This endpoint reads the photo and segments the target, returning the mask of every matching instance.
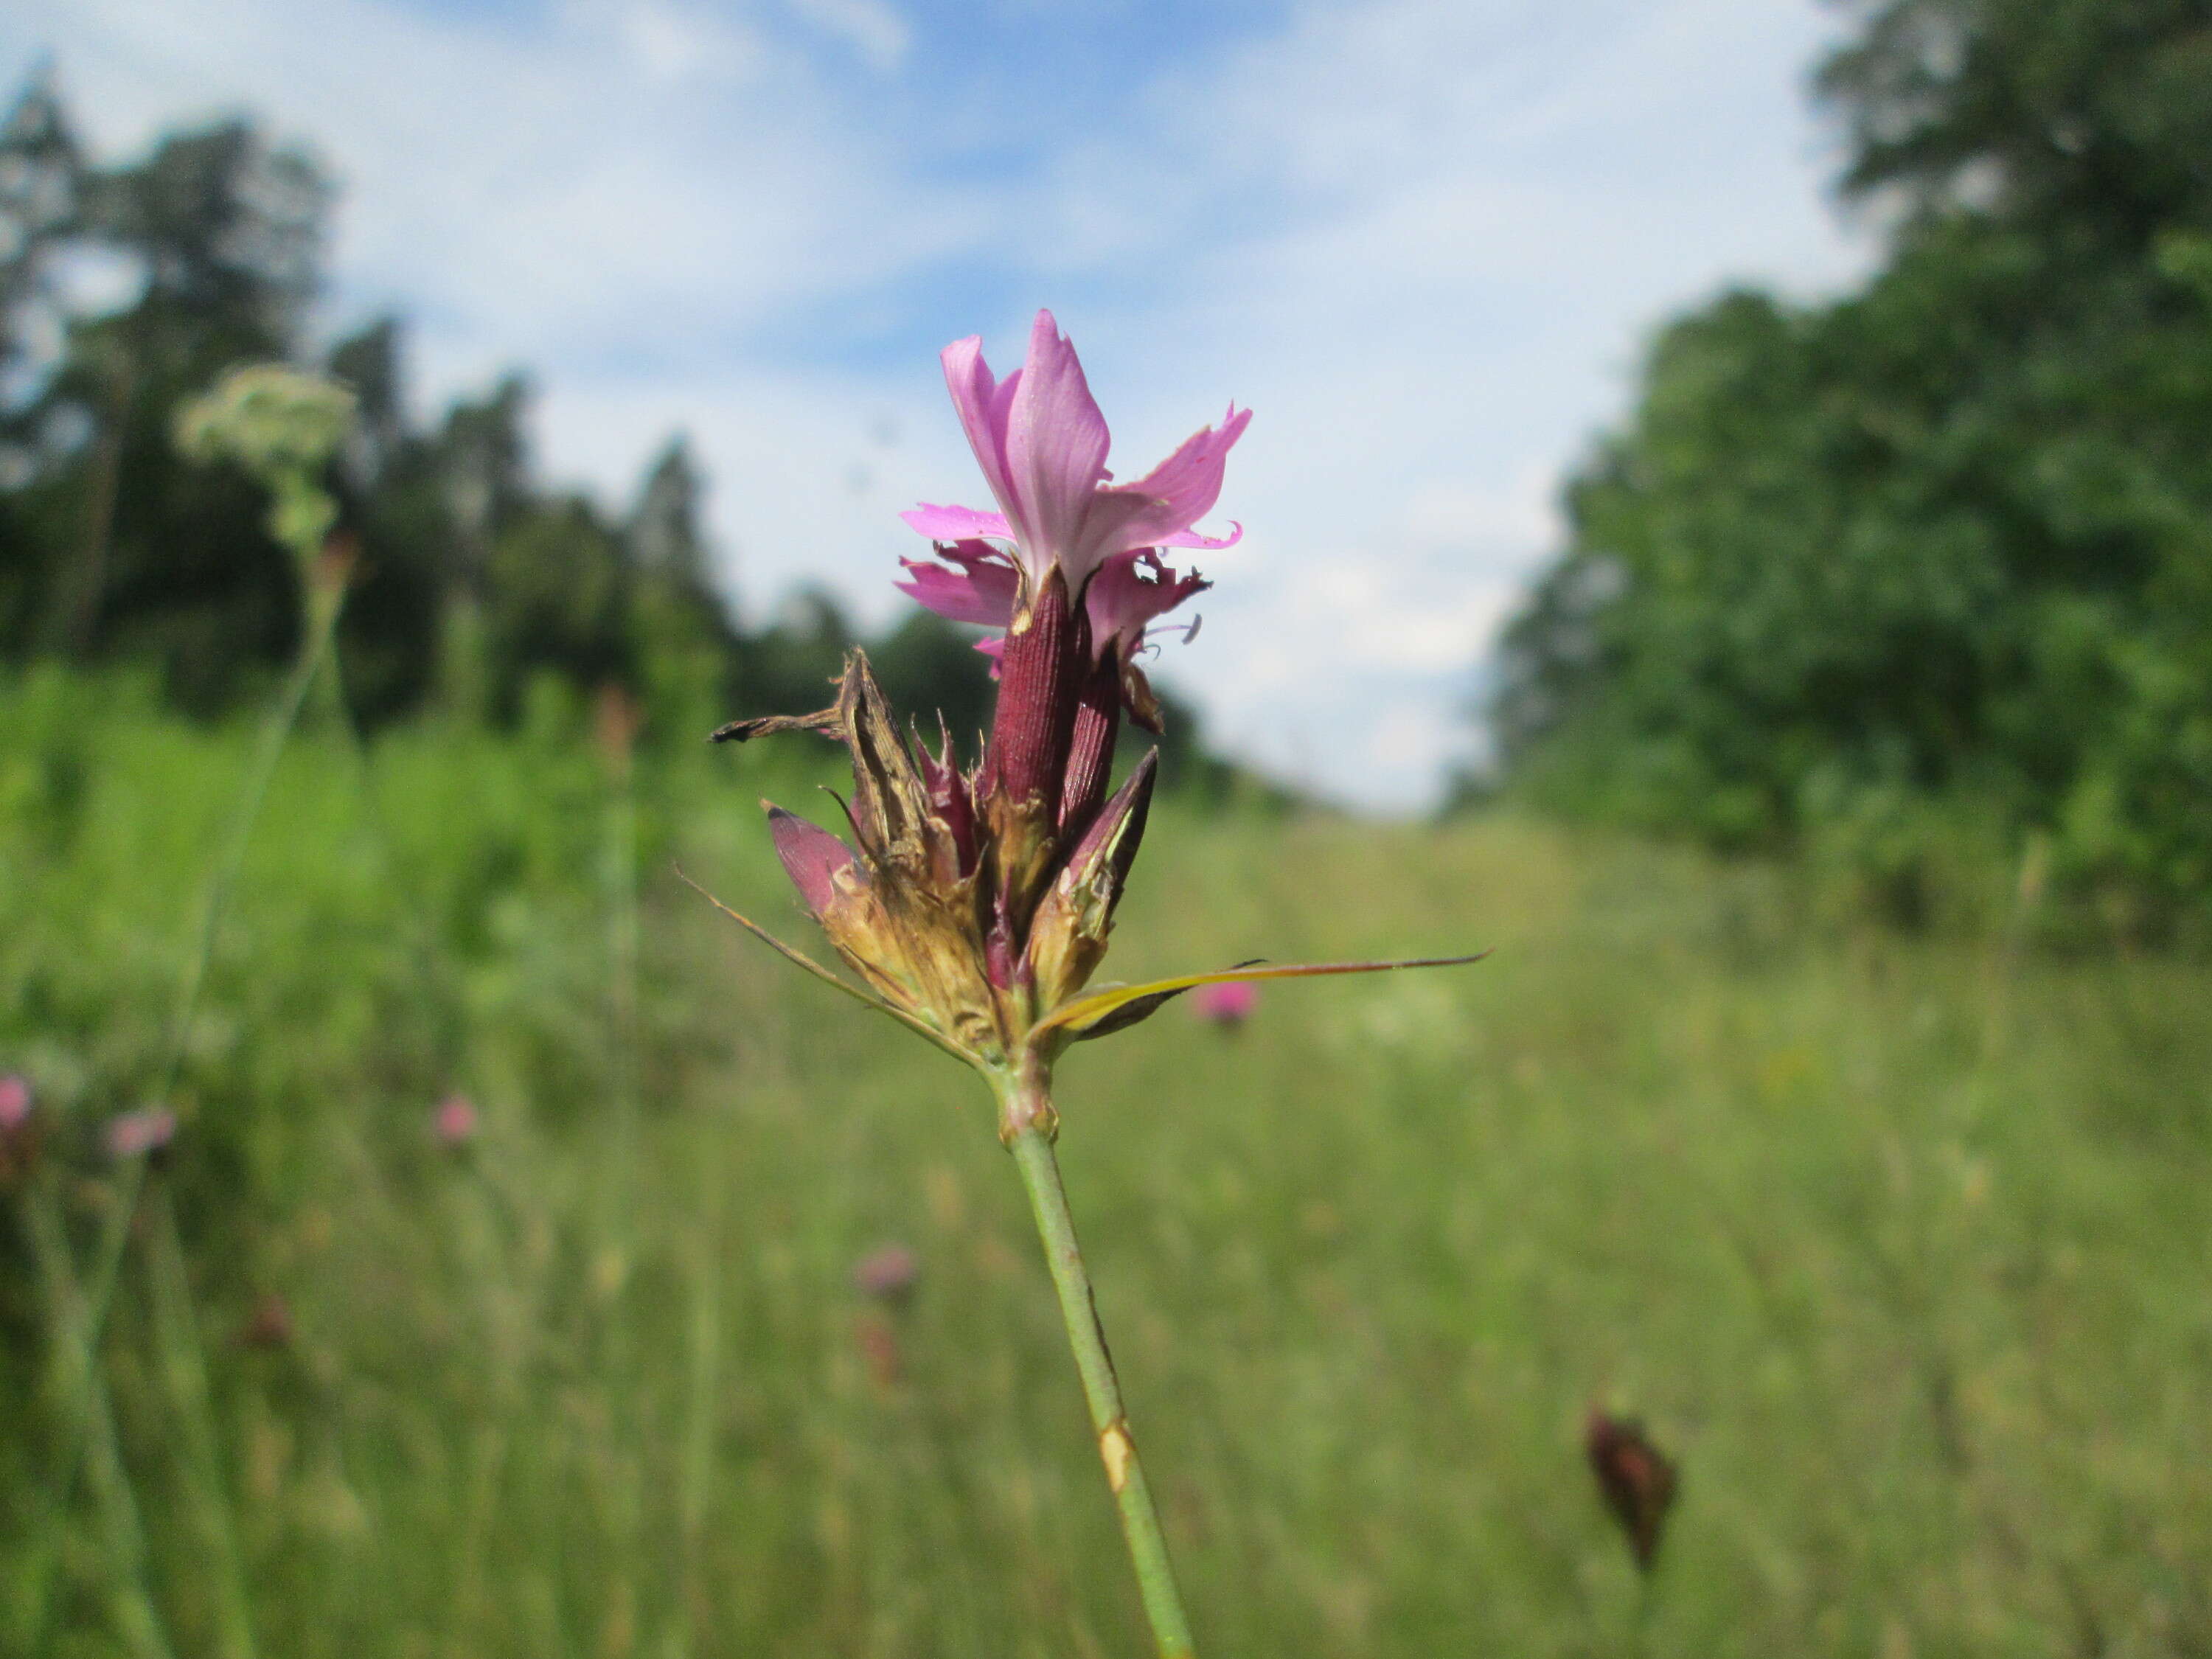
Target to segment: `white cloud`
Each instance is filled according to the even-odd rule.
[[[794,14],[848,45],[878,73],[893,72],[904,62],[912,43],[911,32],[902,15],[882,0],[789,0]]]
[[[702,10],[685,10],[659,0],[631,0],[613,7],[579,4],[570,9],[587,27],[611,26],[630,59],[653,80],[668,86],[701,79],[738,83],[750,77],[768,54],[757,36],[729,18]]]

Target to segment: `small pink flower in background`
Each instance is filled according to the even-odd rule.
[[[40,1149],[40,1125],[34,1117],[33,1097],[27,1081],[16,1074],[0,1076],[0,1186],[4,1186],[27,1171],[36,1161]]]
[[[260,1351],[277,1351],[290,1346],[295,1329],[288,1304],[280,1293],[270,1291],[258,1297],[248,1318],[235,1334],[234,1340],[239,1346]]]
[[[449,1147],[459,1147],[471,1141],[479,1131],[479,1117],[476,1107],[466,1096],[457,1092],[447,1096],[434,1109],[432,1117],[433,1132],[441,1143]]]
[[[18,1075],[10,1074],[0,1078],[0,1133],[11,1133],[19,1129],[29,1120],[32,1106],[31,1091],[26,1080]]]
[[[1259,994],[1257,986],[1249,981],[1236,981],[1213,983],[1199,987],[1190,994],[1190,1005],[1194,1016],[1222,1030],[1232,1030],[1241,1028],[1255,1010]]]
[[[178,1127],[174,1113],[166,1109],[146,1108],[123,1114],[110,1120],[106,1129],[106,1140],[110,1154],[119,1159],[153,1153],[169,1145]]]
[[[915,1252],[903,1244],[888,1243],[871,1251],[855,1264],[852,1276],[854,1287],[868,1297],[891,1304],[902,1304],[910,1296],[920,1275],[920,1262]]]
[[[880,1308],[863,1311],[856,1319],[854,1334],[870,1380],[880,1393],[896,1389],[903,1376],[902,1352],[896,1325],[898,1314],[910,1298],[921,1273],[918,1255],[908,1246],[895,1243],[881,1245],[861,1257],[854,1267],[851,1278],[856,1289],[878,1304]]]

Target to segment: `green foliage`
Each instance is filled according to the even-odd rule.
[[[1862,846],[1869,870],[1934,858],[1960,823],[1998,843],[2047,835],[2062,883],[2102,896],[2136,937],[2212,924],[2212,185],[2201,165],[2212,125],[2212,27],[2197,5],[1891,0],[1821,76],[1857,145],[1848,187],[1902,202],[1889,263],[1857,296],[1814,307],[1739,291],[1667,327],[1650,352],[1640,407],[1569,486],[1570,547],[1510,630],[1496,717],[1510,781],[1532,797],[1579,812],[1746,846],[1808,837]]]
[[[1066,1178],[1204,1651],[1316,1656],[1735,1656],[2190,1654],[2212,1642],[2201,1573],[2212,1516],[2212,1427],[2201,1407],[2212,1178],[2205,969],[2169,958],[2084,962],[1863,927],[1780,872],[1493,817],[1437,831],[1202,812],[1181,796],[1159,806],[1115,946],[1130,979],[1212,963],[1494,946],[1463,975],[1274,988],[1234,1037],[1172,1011],[1063,1065]],[[287,756],[218,951],[153,1200],[177,1206],[216,1459],[259,1651],[306,1659],[561,1654],[1000,1656],[1139,1651],[1139,1617],[1019,1188],[973,1078],[757,950],[672,876],[674,863],[797,939],[806,937],[752,800],[804,793],[809,749],[641,750],[628,796],[563,681],[541,677],[506,735],[454,720],[397,724],[361,763],[327,720]],[[154,686],[46,671],[0,685],[0,1063],[30,1077],[50,1127],[36,1187],[0,1188],[0,1652],[120,1654],[96,1504],[70,1461],[28,1224],[43,1191],[83,1251],[118,1190],[100,1126],[146,1100],[201,882],[252,737],[160,713]],[[127,1252],[102,1361],[149,1544],[148,1587],[178,1654],[219,1651],[220,1588],[155,1322],[177,1299],[142,1231]],[[1592,1398],[1643,1413],[1685,1474],[1655,1579],[1642,1588],[1583,1467],[1577,1430]],[[921,1279],[904,1307],[871,1305],[850,1285],[856,1258],[890,1238],[918,1253]],[[455,1088],[483,1114],[472,1144],[439,1146],[429,1114]],[[644,908],[635,1000],[623,998],[623,900],[635,881]],[[288,1338],[256,1328],[270,1292],[289,1310]]]

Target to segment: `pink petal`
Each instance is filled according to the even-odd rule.
[[[819,917],[836,896],[834,878],[837,872],[853,864],[855,855],[839,837],[771,804],[768,809],[771,831],[778,856],[810,910]]]
[[[1021,369],[996,382],[981,355],[980,337],[969,337],[945,348],[941,356],[948,386],[971,448],[994,495],[1012,522],[1008,533],[1016,540],[1034,541],[1013,483],[1007,459],[1007,439],[1012,408],[1024,376]],[[978,533],[972,526],[951,532],[957,535]]]
[[[1094,575],[1086,595],[1086,606],[1095,647],[1102,655],[1109,642],[1119,644],[1125,661],[1140,642],[1146,624],[1212,585],[1195,573],[1183,577],[1169,568],[1152,551],[1116,556],[1108,559]]]
[[[982,537],[1012,540],[1014,533],[1004,514],[957,506],[939,506],[924,503],[899,515],[909,526],[933,540],[951,541]]]
[[[909,578],[896,585],[899,590],[936,613],[953,621],[1004,629],[1011,623],[1018,597],[1019,574],[1006,556],[980,540],[939,545],[939,553],[949,563],[901,559]]]
[[[1090,392],[1077,355],[1048,310],[1041,310],[1034,322],[1026,360],[1005,428],[1006,475],[1013,499],[1000,496],[1021,543],[1022,564],[1038,582],[1053,562],[1060,563],[1073,590],[1090,574],[1084,555],[1088,517],[1103,471],[1110,439],[1103,416]]]
[[[947,345],[940,355],[944,373],[957,411],[973,451],[995,496],[1004,501],[1008,496],[1004,457],[1005,422],[999,410],[1000,389],[982,356],[981,336],[971,336]]]
[[[1217,538],[1207,537],[1193,530],[1163,538],[1155,544],[1160,547],[1217,550],[1234,545],[1242,538],[1243,529],[1240,522],[1232,520],[1229,536]]]
[[[1218,501],[1224,477],[1227,455],[1249,424],[1251,412],[1231,406],[1220,428],[1201,428],[1145,477],[1131,484],[1101,492],[1105,496],[1126,495],[1142,498],[1146,505],[1132,512],[1119,528],[1115,544],[1105,550],[1108,554],[1137,548],[1163,545],[1189,531]]]

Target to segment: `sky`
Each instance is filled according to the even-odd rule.
[[[94,154],[121,160],[175,124],[244,109],[314,153],[341,184],[321,328],[333,337],[384,310],[408,319],[413,396],[424,415],[520,366],[532,375],[539,471],[624,504],[659,447],[682,430],[708,474],[716,552],[741,615],[762,619],[802,583],[828,586],[869,626],[898,615],[896,558],[925,550],[896,514],[919,501],[990,504],[945,398],[938,350],[977,332],[995,369],[1015,367],[1035,309],[1049,306],[1075,343],[1115,434],[1114,471],[1135,477],[1234,401],[1255,409],[1212,525],[1241,522],[1243,541],[1196,562],[1215,580],[1194,641],[1164,644],[1154,675],[1199,706],[1212,740],[1292,781],[1376,810],[1419,810],[1482,742],[1471,713],[1497,629],[1562,540],[1558,489],[1599,434],[1626,418],[1642,348],[1666,317],[1744,281],[1807,299],[1848,288],[1874,258],[1826,196],[1837,158],[1804,82],[1840,20],[1809,0],[15,0],[0,18],[0,73],[15,85],[47,58]]]

